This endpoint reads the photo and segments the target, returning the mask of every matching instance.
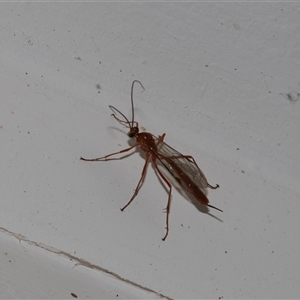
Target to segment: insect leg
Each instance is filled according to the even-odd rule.
[[[200,172],[200,173],[205,180],[205,181],[207,185],[207,187],[211,188],[212,189],[216,189],[220,187],[219,184],[217,184],[214,186],[210,185],[207,180],[205,176],[197,164],[194,158],[190,155],[183,155],[182,157],[176,156],[172,156],[169,158],[178,158],[178,159],[183,157],[184,158],[185,158],[196,165]]]
[[[191,155],[186,155],[188,156],[183,156],[186,158],[192,160],[192,162],[196,165],[199,170],[200,170],[200,169],[197,164],[195,160]],[[210,185],[207,180],[206,178],[206,180],[207,184],[209,188],[214,189],[216,189],[220,187],[219,184],[217,184],[214,186]]]
[[[172,156],[169,158],[179,158],[177,159],[185,158],[190,161],[190,162],[195,164],[199,170],[201,174],[205,179],[207,186],[208,187],[212,189],[216,189],[220,187],[217,183],[215,186],[210,185],[207,180],[203,173],[200,169],[195,160],[191,155],[184,155],[182,156]],[[165,133],[161,135],[163,136],[158,136],[158,138],[157,145],[159,145],[163,141],[166,135]]]
[[[89,161],[97,161],[106,160],[108,157],[119,154],[126,152],[137,146],[137,144],[134,144],[134,145],[128,148],[121,150],[122,151],[112,153],[102,157],[92,159],[88,159],[81,157],[80,156],[80,160]]]
[[[214,186],[211,185],[207,182],[209,188],[214,189],[216,189],[220,187],[219,184],[217,184]]]
[[[162,173],[159,169],[156,162],[156,158],[154,157],[152,157],[152,161],[156,170],[165,183],[166,183],[169,188],[168,196],[168,200],[166,208],[165,207],[166,213],[166,234],[162,239],[164,242],[167,236],[168,236],[169,228],[169,216],[171,200],[172,185],[171,184],[167,179]]]
[[[163,133],[162,136],[158,136],[157,145],[158,145],[162,142],[163,142],[164,139],[166,135],[167,134]]]
[[[133,195],[126,205],[122,208],[121,207],[121,211],[124,211],[126,207],[128,207],[130,204],[134,199],[138,193],[141,186],[145,177],[146,173],[146,171],[150,155],[151,154],[146,153],[146,157],[145,162],[140,179],[137,185]]]

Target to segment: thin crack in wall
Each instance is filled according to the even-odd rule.
[[[42,243],[35,242],[30,240],[24,236],[23,235],[12,232],[2,227],[0,227],[0,231],[9,235],[12,236],[20,241],[20,242],[23,241],[30,245],[33,245],[40,248],[53,253],[56,254],[69,258],[77,262],[74,266],[80,265],[84,266],[88,268],[100,271],[110,275],[119,280],[126,283],[143,290],[149,292],[153,293],[159,297],[164,299],[173,300],[173,299],[155,291],[151,289],[140,285],[130,280],[126,279],[115,273],[99,266],[91,263],[88,261],[82,258],[77,257],[71,254],[61,250],[59,250],[55,248]]]

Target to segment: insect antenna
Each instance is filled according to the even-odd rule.
[[[129,121],[127,117],[119,110],[113,106],[111,105],[109,105],[109,107],[113,112],[112,116],[122,125],[130,129],[129,133],[127,134],[131,137],[134,137],[139,130],[138,127],[138,122],[134,121],[134,110],[133,97],[133,93],[134,83],[137,82],[142,86],[143,90],[145,90],[145,89],[141,82],[137,80],[134,80],[132,84],[131,91],[131,97],[132,117],[132,121]],[[121,115],[124,119],[125,120],[122,120],[116,116],[117,113]]]
[[[145,89],[143,85],[140,81],[136,80],[135,79],[132,83],[131,92],[131,99],[132,115],[132,121],[131,123],[133,128],[133,124],[137,122],[134,121],[134,110],[133,97],[133,93],[134,83],[136,82],[140,84],[144,91]]]
[[[112,115],[118,122],[126,127],[132,128],[130,127],[132,127],[130,123],[131,123],[123,113],[113,106],[109,105],[109,107],[114,113]],[[125,120],[125,121],[120,119],[116,116],[116,112],[122,116]]]

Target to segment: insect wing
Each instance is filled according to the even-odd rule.
[[[161,163],[166,167],[173,177],[180,180],[181,176],[180,176],[179,172],[184,172],[188,176],[190,180],[198,186],[205,194],[207,193],[206,188],[208,187],[208,183],[206,178],[204,174],[200,169],[194,160],[191,156],[185,156],[164,142],[158,140],[157,146],[158,150],[158,158]]]

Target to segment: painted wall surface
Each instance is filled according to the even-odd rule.
[[[0,3],[0,84],[1,88],[0,131],[1,147],[0,208],[0,298],[7,298],[72,298],[71,292],[82,298],[156,298],[300,298],[299,226],[300,194],[300,156],[299,152],[300,104],[299,74],[300,66],[300,3],[214,2],[96,2],[74,3],[29,2],[24,3]],[[126,134],[127,130],[112,118],[108,105],[113,105],[131,120],[130,87],[135,78],[144,84],[144,91],[137,85],[134,90],[135,118],[139,125],[157,136],[166,133],[165,142],[182,153],[192,155],[212,185],[219,184],[219,189],[209,191],[210,203],[225,212],[199,209],[173,188],[169,235],[164,243],[161,239],[165,232],[165,215],[163,211],[167,203],[167,190],[149,165],[144,183],[137,197],[124,212],[119,211],[130,198],[139,180],[144,163],[144,155],[139,149],[122,160],[87,163],[79,157],[99,157],[132,146]],[[90,287],[98,282],[109,287],[110,295]],[[109,284],[101,270],[106,270],[117,275]],[[70,264],[70,257],[81,259],[92,265],[78,266],[76,259]],[[127,287],[140,288],[138,293],[122,289],[125,282]],[[44,283],[36,279],[38,274],[46,274]],[[24,264],[20,272],[17,261]],[[58,255],[59,250],[67,255]]]

